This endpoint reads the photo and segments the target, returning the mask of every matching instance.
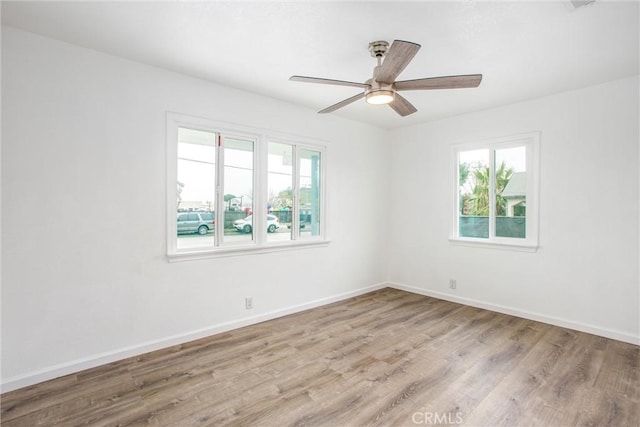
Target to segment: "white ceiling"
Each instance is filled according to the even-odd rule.
[[[619,2],[604,0],[576,9],[569,0],[493,2],[467,0],[438,2],[189,2],[2,2],[2,23],[53,38],[319,110],[358,93],[358,88],[318,85],[287,81],[294,74],[363,82],[371,77],[375,61],[368,53],[369,41],[401,39],[421,44],[422,48],[398,80],[447,75],[482,73],[484,78],[479,88],[404,92],[404,96],[417,107],[418,113],[402,118],[386,106],[370,106],[362,100],[331,114],[374,124],[386,128],[394,128],[525,100],[639,74],[639,5],[637,1]]]

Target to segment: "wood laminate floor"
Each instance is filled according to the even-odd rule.
[[[392,289],[386,289],[351,299],[74,374],[1,395],[2,426],[240,426],[413,426],[452,425],[483,426],[639,426],[640,386],[639,347],[601,337]]]

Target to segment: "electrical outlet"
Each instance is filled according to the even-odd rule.
[[[252,297],[245,297],[245,309],[252,309],[253,307],[253,301]]]
[[[449,288],[455,290],[457,287],[457,281],[454,279],[450,279],[449,282]]]

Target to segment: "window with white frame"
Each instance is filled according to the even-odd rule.
[[[277,233],[273,232],[267,234],[267,241],[273,241],[294,240],[300,238],[313,238],[321,235],[322,190],[321,179],[322,151],[318,149],[280,141],[268,141],[268,174],[267,178],[268,190],[268,209],[270,213],[278,216],[280,228]],[[274,225],[269,223],[266,231],[273,231]]]
[[[538,245],[538,200],[539,133],[530,133],[476,143],[454,146],[455,182],[455,202],[453,220],[452,241],[459,242],[497,245],[535,249]]]
[[[167,120],[168,172],[167,206],[168,254],[170,259],[213,256],[224,254],[275,250],[325,242],[324,147],[291,137],[273,137],[266,133],[231,128],[205,120],[170,113]]]

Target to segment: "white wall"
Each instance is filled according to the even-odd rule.
[[[385,131],[236,90],[77,47],[10,28],[2,28],[2,233],[2,381],[6,390],[142,351],[201,335],[254,320],[351,295],[385,282],[386,276],[385,251],[387,218],[380,199],[388,193],[387,143]],[[296,251],[174,263],[166,262],[165,174],[166,111],[170,111],[323,140],[327,144],[330,246]],[[244,296],[254,297],[254,310],[244,310]]]
[[[395,219],[407,229],[391,235],[390,281],[402,288],[572,327],[632,342],[639,342],[639,140],[638,78],[634,77],[584,89],[395,131],[392,136],[392,206],[402,206],[405,200],[413,200],[412,210],[405,221]],[[457,246],[448,242],[453,196],[451,149],[453,144],[523,133],[541,131],[540,212],[540,249],[535,253]],[[449,290],[449,278],[457,279],[457,291]]]

